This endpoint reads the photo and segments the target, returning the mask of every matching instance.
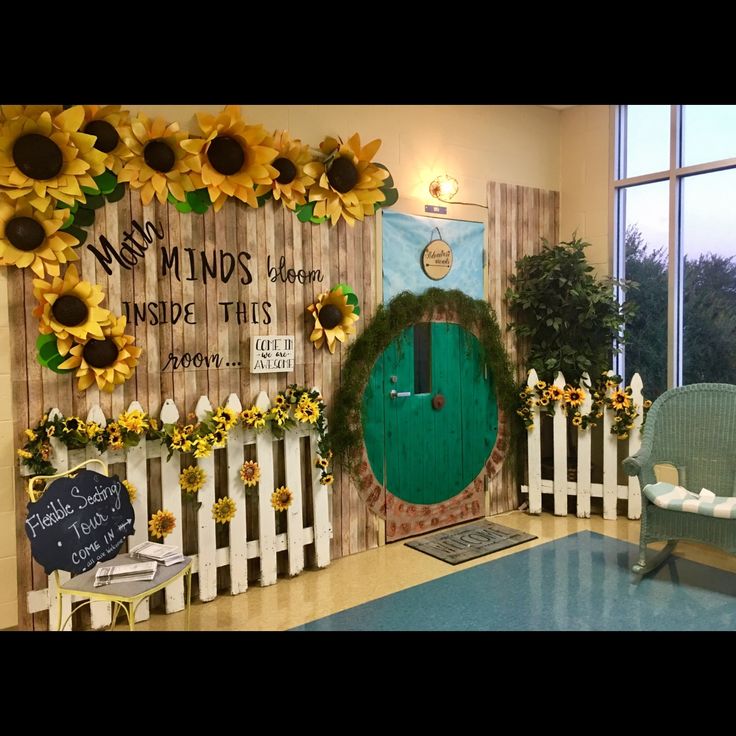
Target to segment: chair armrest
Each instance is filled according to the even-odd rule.
[[[650,463],[650,454],[641,451],[633,456],[626,457],[622,462],[622,466],[627,475],[632,476],[638,476],[644,467]]]

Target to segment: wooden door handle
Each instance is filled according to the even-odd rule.
[[[440,410],[444,407],[445,403],[445,397],[441,394],[437,393],[432,399],[432,407],[436,410]]]

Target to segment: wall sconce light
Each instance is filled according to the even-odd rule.
[[[459,188],[457,180],[446,174],[437,177],[429,184],[429,192],[432,197],[444,202],[450,202],[457,193]]]

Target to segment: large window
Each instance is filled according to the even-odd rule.
[[[639,305],[636,315],[627,325],[626,346],[616,369],[629,381],[635,372],[641,373],[647,397],[654,398],[670,386],[709,381],[736,383],[736,106],[700,106],[696,105],[652,106],[621,106],[617,109],[615,159],[615,189],[616,275],[637,282],[638,287],[625,296]]]

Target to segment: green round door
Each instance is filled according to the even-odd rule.
[[[411,504],[436,504],[456,496],[478,476],[494,447],[498,426],[498,414],[493,377],[483,361],[481,347],[476,337],[456,323],[419,323],[409,328],[386,348],[373,367],[363,398],[363,427],[367,455],[376,479],[392,494]]]

